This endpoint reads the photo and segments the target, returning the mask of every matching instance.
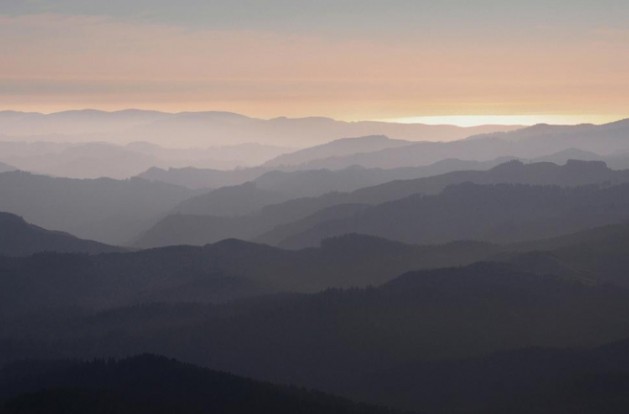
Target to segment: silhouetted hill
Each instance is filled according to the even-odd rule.
[[[279,167],[298,166],[319,159],[337,156],[353,155],[359,153],[368,153],[390,148],[397,148],[407,146],[413,142],[409,141],[392,139],[382,135],[374,135],[370,136],[338,139],[327,143],[304,149],[291,153],[278,156],[264,164],[265,167]]]
[[[41,298],[55,298],[54,306],[85,305],[101,300],[99,307],[121,306],[120,292],[140,292],[126,303],[165,301],[205,300],[218,287],[235,286],[223,278],[221,285],[198,282],[217,280],[206,273],[187,279],[197,269],[238,276],[241,280],[282,282],[282,273],[290,283],[354,286],[367,281],[376,285],[391,279],[383,276],[407,262],[418,267],[440,267],[458,260],[463,264],[510,249],[536,248],[549,250],[498,257],[510,263],[477,263],[463,267],[408,272],[377,288],[326,291],[318,294],[269,296],[219,306],[179,305],[148,305],[98,312],[70,309],[21,318],[2,312],[5,319],[0,326],[0,352],[5,360],[27,356],[87,357],[133,354],[147,349],[204,365],[272,381],[304,385],[355,398],[427,412],[539,412],[569,412],[582,403],[599,413],[625,406],[626,380],[619,367],[629,367],[629,358],[621,343],[595,351],[525,350],[478,358],[496,351],[530,347],[586,348],[629,337],[629,291],[605,283],[626,283],[628,228],[624,225],[596,229],[526,245],[496,246],[479,243],[455,243],[443,246],[411,246],[364,236],[346,236],[326,241],[321,248],[293,252],[232,240],[203,248],[180,247],[133,253],[92,256],[43,255],[1,262],[3,276],[12,284],[0,302],[42,307]],[[45,281],[45,285],[31,284],[25,297],[14,281]],[[89,277],[91,267],[101,270],[110,285]],[[94,289],[73,291],[72,274],[81,275],[79,287]],[[34,273],[10,273],[17,262]],[[87,299],[77,304],[75,297]]]
[[[45,254],[19,259],[0,259],[0,308],[7,315],[20,311],[36,310],[47,307],[81,306],[91,308],[123,306],[154,302],[217,302],[263,294],[283,292],[315,292],[331,287],[362,287],[381,284],[407,270],[470,263],[496,253],[497,247],[482,243],[462,242],[439,246],[411,246],[365,236],[348,235],[324,241],[320,248],[297,251],[291,251],[235,240],[227,240],[203,247],[171,247],[144,251],[93,256]]]
[[[504,162],[504,158],[485,162],[468,161],[453,159],[447,159],[427,166],[389,169],[371,169],[355,166],[339,170],[332,170],[276,171],[268,172],[255,180],[256,184],[261,188],[288,193],[294,198],[301,197],[313,197],[333,192],[353,192],[359,189],[375,186],[398,180],[410,180],[433,176],[456,171],[480,171],[490,169]]]
[[[629,365],[626,358],[627,341],[583,351],[535,348],[496,353],[486,357],[442,362],[418,362],[369,374],[352,384],[356,398],[380,403],[387,401],[410,410],[431,413],[454,412],[458,413],[501,412],[528,414],[543,412],[596,414],[600,413],[623,414],[629,406]],[[274,412],[300,412],[347,413],[393,413],[395,410],[360,404],[319,392],[312,392],[296,387],[282,387],[200,367],[159,356],[146,354],[119,360],[96,360],[91,362],[61,361],[29,361],[11,364],[0,371],[0,382],[2,386],[0,412],[67,412],[70,406],[81,412],[110,409],[116,412],[201,412],[220,407],[220,412],[257,412],[262,409]]]
[[[496,413],[500,412],[521,414],[538,413],[625,413],[629,406],[629,342],[623,341],[593,349],[583,350],[531,348],[498,353],[479,358],[432,362],[415,362],[391,369],[370,373],[357,383],[355,397],[369,401],[395,401],[397,406],[434,413]]]
[[[351,191],[364,187],[381,184],[393,180],[409,180],[457,171],[487,170],[513,158],[508,156],[504,156],[488,161],[478,161],[448,158],[423,166],[392,168],[367,168],[354,165],[336,170],[323,169],[287,170],[278,170],[267,167],[259,167],[230,170],[223,170],[192,168],[171,168],[167,170],[159,168],[152,168],[138,175],[142,178],[185,186],[194,189],[202,189],[238,185],[255,179],[262,189],[281,190],[282,185],[294,190],[290,193],[299,196],[314,196],[330,191]],[[530,160],[527,162],[551,162],[557,164],[564,164],[570,160],[601,161],[605,162],[613,169],[629,169],[629,159],[622,154],[604,157],[594,153],[572,148]]]
[[[183,363],[163,357],[147,354],[119,360],[98,360],[90,362],[26,362],[7,367],[1,373],[0,412],[4,414],[45,412],[51,414],[90,413],[223,413],[228,414],[253,413],[340,413],[394,414],[393,410],[355,403],[323,393],[260,382]]]
[[[0,302],[5,310],[36,309],[47,306],[70,306],[101,307],[124,306],[152,302],[219,302],[263,294],[283,292],[315,292],[331,287],[343,288],[381,285],[397,275],[412,269],[432,269],[447,266],[462,265],[489,258],[509,263],[524,271],[554,274],[629,286],[625,271],[629,266],[625,252],[629,241],[629,231],[627,225],[593,230],[552,240],[504,246],[477,242],[457,242],[433,246],[414,246],[361,235],[348,235],[323,241],[321,247],[294,251],[234,240],[228,240],[203,247],[173,247],[121,254],[112,254],[89,257],[77,255],[40,255],[24,259],[0,260],[3,271],[0,286],[6,295]]]
[[[121,251],[121,249],[96,242],[77,238],[67,233],[47,230],[40,227],[29,224],[20,217],[9,213],[4,213],[0,212],[0,255],[17,256],[27,256],[35,253],[42,252],[77,253],[88,253],[92,254],[99,253]]]
[[[334,191],[351,191],[364,187],[372,186],[394,180],[413,179],[462,170],[486,170],[506,161],[502,158],[486,162],[468,161],[453,159],[444,160],[427,166],[390,169],[383,169],[375,168],[371,169],[355,166],[333,171],[324,169],[312,170],[275,170],[259,167],[230,170],[219,170],[192,168],[168,169],[152,168],[137,176],[141,178],[184,186],[193,189],[207,189],[239,185],[249,181],[255,181],[258,188],[289,194],[293,197],[311,197]]]
[[[507,250],[527,250],[533,252],[504,254],[496,258],[530,267],[534,266],[542,261],[554,261],[570,269],[572,273],[578,272],[602,283],[612,283],[629,289],[629,277],[627,273],[629,266],[629,259],[625,253],[629,247],[629,225],[624,223],[591,229],[556,238],[510,246]]]
[[[421,361],[436,361],[484,356],[494,352],[527,347],[593,347],[629,337],[629,294],[626,290],[573,277],[524,271],[513,265],[490,263],[477,263],[464,267],[410,272],[378,288],[331,290],[318,294],[272,296],[218,306],[178,305],[156,305],[117,309],[96,313],[71,310],[9,320],[0,324],[0,356],[6,360],[28,356],[80,357],[84,358],[127,355],[148,350],[218,369],[281,383],[292,383],[347,395],[357,391],[353,384],[373,374]],[[387,382],[383,380],[380,393],[386,393]]]
[[[0,210],[22,216],[27,221],[36,225],[68,232],[79,237],[114,244],[124,244],[157,219],[193,194],[189,189],[168,184],[152,182],[140,179],[118,180],[106,179],[84,180],[48,177],[21,172],[6,172],[0,174]]]
[[[310,229],[286,238],[279,245],[293,248],[316,245],[321,239],[344,233],[362,233],[415,244],[428,243],[441,243],[454,240],[471,239],[499,242],[514,242],[556,236],[590,228],[629,220],[629,184],[607,187],[590,186],[573,188],[563,188],[552,186],[532,186],[511,184],[481,185],[466,183],[449,187],[442,193],[428,196],[418,195],[372,207],[346,218],[321,222]]]

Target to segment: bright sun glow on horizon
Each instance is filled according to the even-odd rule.
[[[531,125],[543,123],[561,125],[569,125],[587,123],[601,124],[614,121],[623,118],[619,117],[598,115],[444,115],[442,116],[422,116],[384,119],[381,121],[411,124],[415,123],[433,125],[454,125],[463,127],[467,127],[485,125]]]

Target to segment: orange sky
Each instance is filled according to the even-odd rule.
[[[272,30],[267,27],[190,25],[170,21],[133,19],[101,14],[73,14],[45,11],[29,13],[0,13],[0,109],[30,110],[47,112],[88,107],[111,110],[134,107],[169,111],[226,110],[259,117],[320,115],[349,120],[370,119],[416,119],[473,122],[459,116],[520,116],[520,120],[608,121],[629,116],[629,29],[618,28],[604,20],[591,25],[554,26],[552,20],[536,21],[529,31],[488,32],[465,28],[454,33],[433,29],[355,33],[309,30]]]

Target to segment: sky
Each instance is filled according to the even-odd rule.
[[[483,123],[558,123],[605,122],[629,116],[629,0],[533,0],[524,1],[494,0],[305,0],[125,0],[0,0],[0,109],[47,112],[85,108],[109,109],[142,108],[173,112],[214,110],[231,111],[263,118],[325,116],[346,120],[387,120],[468,125]]]

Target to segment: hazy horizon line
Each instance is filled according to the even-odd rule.
[[[117,113],[132,112],[158,113],[168,115],[197,114],[218,114],[235,115],[251,119],[267,121],[281,119],[299,120],[304,119],[322,119],[350,123],[372,122],[379,123],[436,126],[452,126],[462,128],[469,128],[485,126],[530,126],[542,124],[557,125],[580,125],[584,124],[603,125],[629,119],[629,115],[625,116],[619,115],[605,115],[583,114],[579,115],[551,114],[512,114],[508,115],[500,114],[491,115],[471,114],[424,115],[389,118],[365,119],[345,119],[332,116],[320,115],[289,116],[281,115],[270,117],[262,117],[233,111],[212,109],[175,111],[134,107],[126,107],[119,109],[101,109],[94,107],[86,107],[49,111],[39,111],[12,109],[1,109],[0,113],[20,113],[24,114],[53,115],[68,113],[93,112],[113,114]]]

